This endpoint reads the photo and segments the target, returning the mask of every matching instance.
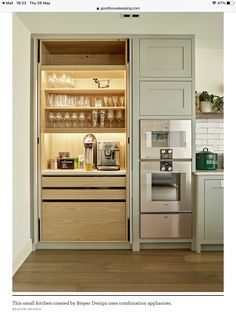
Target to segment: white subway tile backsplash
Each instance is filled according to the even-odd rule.
[[[206,122],[202,123],[197,123],[196,126],[198,128],[208,128],[208,123]]]
[[[196,133],[196,139],[219,139],[219,134],[217,133],[210,134],[202,133],[198,134],[200,133]]]
[[[197,138],[196,143],[198,145],[203,145],[207,144],[207,140],[198,140]]]
[[[198,128],[197,126],[197,133],[196,131],[197,134],[202,133],[206,134],[206,130],[208,129],[204,128]]]
[[[222,128],[208,128],[208,133],[224,133],[224,129]]]
[[[206,147],[211,151],[219,153],[223,153],[224,151],[224,121],[221,119],[197,119],[196,122],[196,131],[195,142],[196,146],[195,147],[197,152],[202,151],[204,147]]]
[[[221,140],[216,140],[208,139],[207,142],[207,144],[214,145],[223,145],[223,141]]]

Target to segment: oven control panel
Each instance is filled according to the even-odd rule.
[[[172,159],[173,157],[173,149],[160,149],[160,159]]]
[[[172,161],[160,161],[160,171],[171,171],[173,170],[173,166]]]

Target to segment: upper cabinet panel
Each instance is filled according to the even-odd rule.
[[[161,39],[157,38],[155,39],[140,39],[140,77],[172,78],[192,78],[192,39]]]
[[[192,86],[191,82],[184,82],[180,81],[176,82],[171,81],[165,82],[156,81],[152,82],[148,81],[140,82],[140,115],[144,116],[147,115],[174,115],[178,116],[181,115],[185,116],[187,115],[191,115],[192,101],[192,96],[191,98],[192,90]]]
[[[69,40],[65,41],[53,40],[47,40],[41,41],[41,65],[125,65],[126,63],[125,52],[126,54],[126,40],[121,40],[115,39],[113,40]]]

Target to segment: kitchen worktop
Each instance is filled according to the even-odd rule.
[[[85,176],[83,175],[90,176],[112,176],[116,175],[118,176],[122,175],[126,175],[126,170],[124,169],[112,171],[112,170],[107,171],[97,170],[88,171],[79,169],[64,170],[60,169],[56,170],[46,169],[48,170],[43,170],[41,173],[41,175],[54,176],[68,175],[73,176]]]
[[[193,171],[193,175],[200,176],[206,175],[209,176],[224,175],[224,169],[218,169],[216,170],[197,170]]]

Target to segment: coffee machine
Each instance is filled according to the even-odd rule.
[[[120,142],[118,141],[98,141],[97,146],[97,169],[100,170],[119,170],[120,168]]]

